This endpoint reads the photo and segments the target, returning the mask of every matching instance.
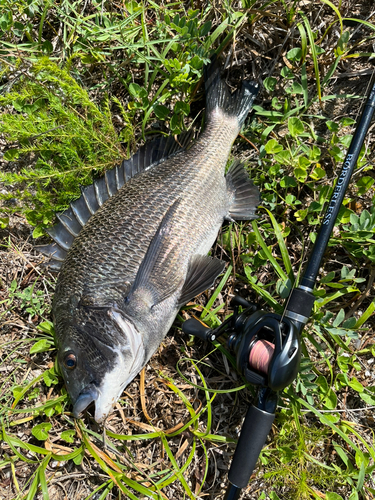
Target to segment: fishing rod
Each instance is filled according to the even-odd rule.
[[[247,381],[258,387],[257,393],[254,403],[249,407],[244,421],[228,475],[229,483],[224,500],[237,500],[241,492],[247,485],[272,426],[280,392],[292,383],[297,375],[300,363],[300,335],[311,314],[315,299],[313,291],[319,271],[320,265],[352,175],[375,110],[375,83],[373,83],[346,157],[332,194],[313,248],[300,283],[291,293],[287,300],[283,315],[263,311],[239,296],[234,297],[231,303],[234,308],[234,314],[216,329],[210,329],[194,318],[187,320],[182,327],[184,332],[212,342],[223,333],[228,333],[227,345],[229,350],[235,353],[237,369]],[[241,306],[243,311],[239,312]]]

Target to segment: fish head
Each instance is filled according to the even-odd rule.
[[[76,418],[91,403],[95,402],[95,420],[99,423],[104,421],[117,401],[124,389],[140,371],[145,363],[145,350],[143,346],[142,336],[131,321],[127,319],[121,311],[109,308],[96,315],[96,322],[91,316],[90,321],[69,325],[65,334],[62,338],[62,342],[58,342],[58,362],[70,397],[73,404],[73,413]]]

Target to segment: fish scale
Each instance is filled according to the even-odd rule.
[[[82,195],[65,214],[59,214],[60,224],[50,231],[56,243],[42,248],[60,270],[53,302],[53,312],[58,359],[77,417],[91,402],[95,401],[95,419],[99,422],[104,420],[126,386],[145,364],[168,332],[181,305],[209,287],[224,268],[224,263],[207,255],[225,218],[243,220],[255,217],[255,209],[259,202],[259,194],[241,164],[235,162],[225,177],[225,169],[232,145],[257,93],[257,85],[245,82],[237,93],[231,95],[222,79],[217,62],[213,62],[205,72],[207,124],[201,136],[190,145],[187,134],[181,138],[182,147],[171,138],[161,139],[139,151],[134,157],[109,172],[91,187],[84,189]]]

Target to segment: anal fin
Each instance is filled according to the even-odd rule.
[[[188,270],[186,279],[180,295],[178,303],[182,305],[188,302],[193,298],[207,289],[211,286],[218,275],[222,273],[225,267],[225,263],[218,259],[202,255],[195,255],[191,260]]]
[[[229,210],[228,218],[238,220],[247,220],[256,218],[256,209],[260,202],[260,196],[258,188],[253,183],[245,169],[243,164],[236,159],[231,166],[226,176],[228,194],[233,200]]]

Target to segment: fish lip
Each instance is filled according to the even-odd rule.
[[[86,386],[81,392],[75,402],[73,408],[73,414],[75,418],[79,419],[79,414],[85,410],[91,403],[97,400],[100,394],[99,390],[96,386],[95,382],[92,382]]]

